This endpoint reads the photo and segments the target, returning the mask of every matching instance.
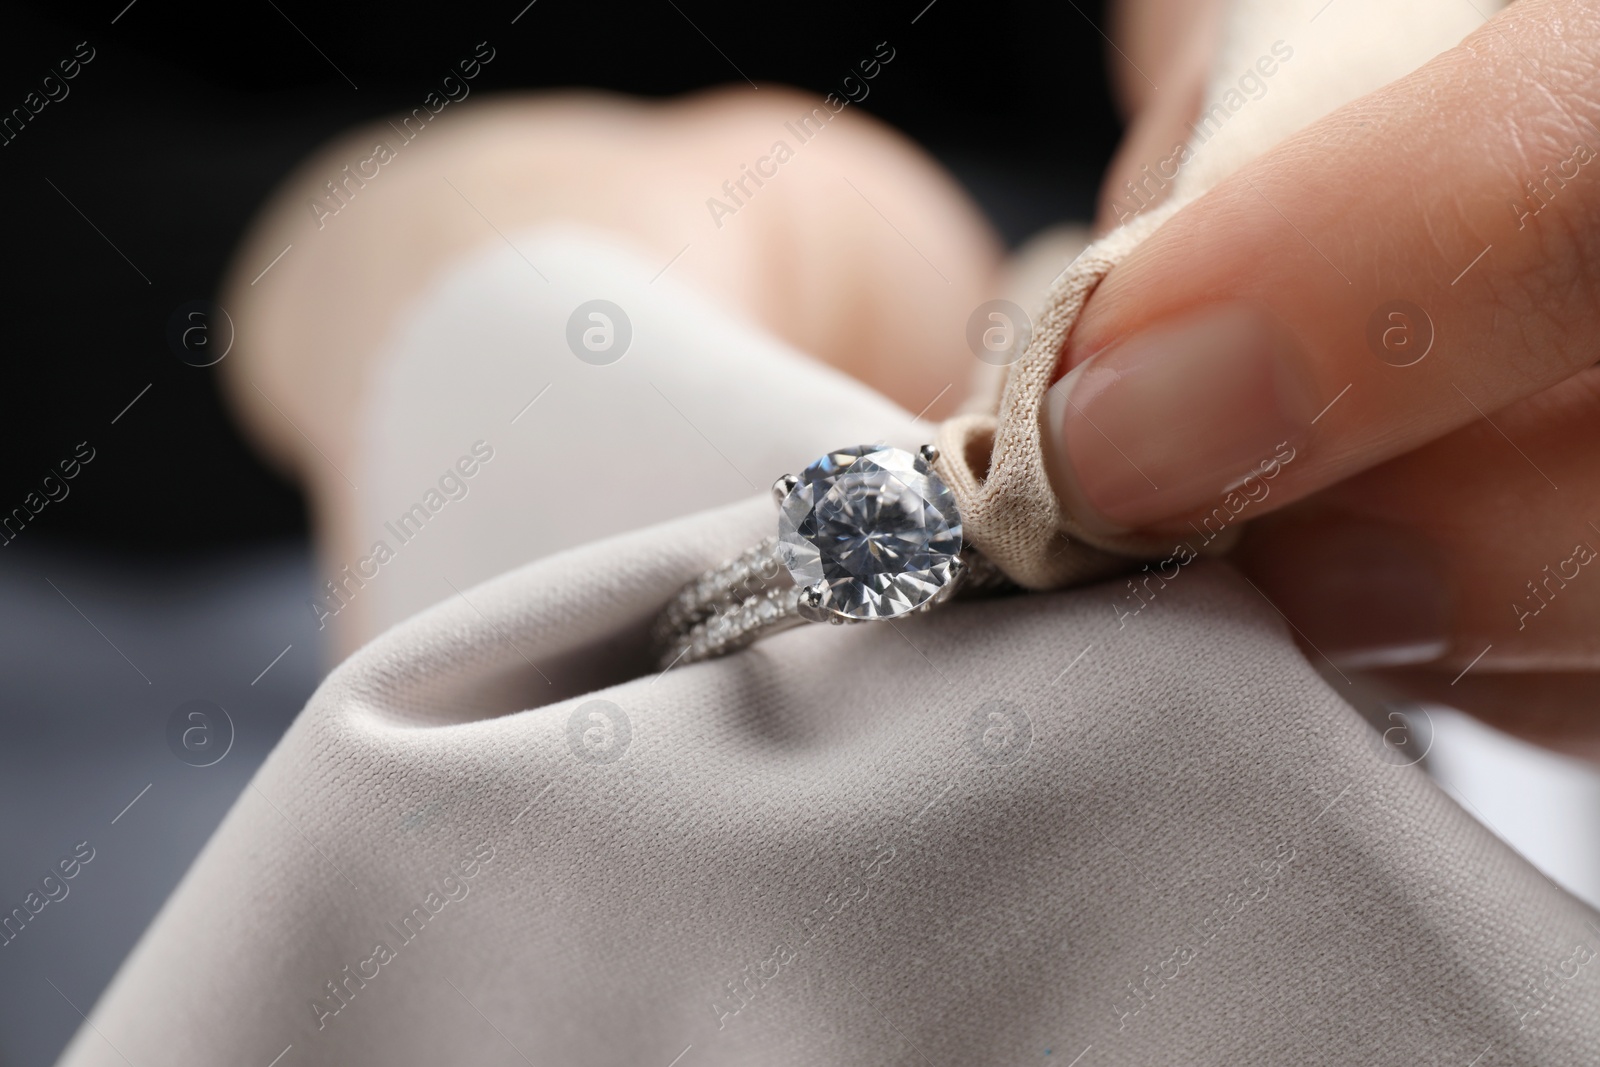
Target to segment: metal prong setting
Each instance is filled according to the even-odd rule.
[[[938,448],[931,443],[921,445],[918,451],[921,457],[929,464],[935,463],[939,459],[940,453]]]
[[[961,556],[957,554],[950,562],[950,577],[944,586],[930,598],[913,610],[918,613],[927,613],[954,596],[965,582],[970,572],[966,563]]]
[[[830,598],[830,591],[826,581],[820,581],[802,588],[799,595],[798,610],[800,617],[811,622],[833,621],[839,616],[828,610],[827,605]]]
[[[781,506],[788,495],[798,483],[798,477],[793,474],[784,474],[775,481],[771,490],[775,503]]]

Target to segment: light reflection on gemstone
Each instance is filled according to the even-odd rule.
[[[926,603],[953,579],[955,559],[962,546],[962,526],[952,493],[921,457],[897,448],[863,445],[832,451],[807,467],[781,505],[777,556],[800,587],[826,581],[830,593],[828,608],[850,619],[882,619],[900,616]]]

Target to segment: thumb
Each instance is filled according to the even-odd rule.
[[[1572,375],[1600,352],[1600,14],[1573,0],[1524,0],[1414,73],[1321,119],[1179,211],[1102,281],[1076,326],[1046,407],[1046,457],[1056,491],[1087,526],[1111,530],[1182,525],[1267,462],[1275,475],[1270,510],[1416,447]]]

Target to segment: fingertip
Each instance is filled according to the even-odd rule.
[[[1064,505],[1078,510],[1090,527],[1127,530],[1157,527],[1223,502],[1230,490],[1268,464],[1283,465],[1303,448],[1316,412],[1314,390],[1305,372],[1305,359],[1293,335],[1264,310],[1248,303],[1233,302],[1203,308],[1157,325],[1105,349],[1076,366],[1047,394],[1045,432],[1053,484]]]

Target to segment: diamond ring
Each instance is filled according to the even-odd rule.
[[[1009,584],[999,570],[963,542],[962,522],[952,493],[933,468],[939,452],[930,444],[913,453],[889,446],[860,445],[832,450],[795,475],[784,475],[772,487],[780,511],[776,534],[685,586],[669,603],[656,623],[655,636],[662,667],[710,658],[744,647],[767,634],[808,622],[840,624],[890,620],[931,609],[958,592],[995,590]]]

